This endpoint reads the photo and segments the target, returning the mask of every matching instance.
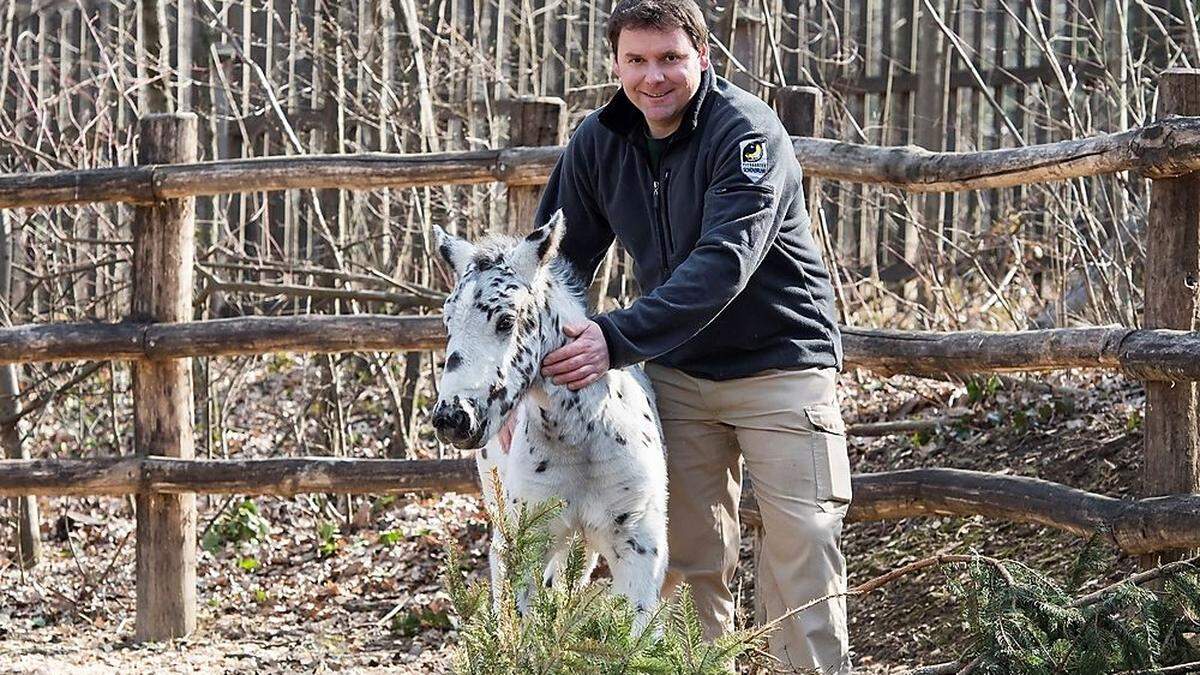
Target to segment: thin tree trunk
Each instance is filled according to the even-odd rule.
[[[421,35],[420,19],[416,4],[411,0],[402,0],[399,4],[404,15],[405,27],[411,42],[417,78],[417,89],[420,117],[421,133],[423,138],[424,152],[440,152],[441,148],[440,139],[437,133],[436,118],[434,114],[433,105]]]
[[[16,417],[19,412],[18,396],[20,392],[17,377],[17,365],[0,365],[0,420],[10,419],[11,423],[0,422],[0,449],[5,457],[12,459],[29,459],[28,450],[22,445]],[[17,558],[25,567],[32,567],[40,561],[41,556],[36,496],[26,495],[13,498],[10,503],[17,516]],[[0,306],[8,306],[12,272],[12,240],[7,211],[0,211]]]
[[[164,5],[161,0],[141,0],[141,34],[147,80],[143,80],[145,94],[143,114],[150,113],[171,112],[174,106],[171,85],[169,53],[170,43]]]

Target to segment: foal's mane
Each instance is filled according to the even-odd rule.
[[[552,291],[560,290],[586,311],[586,293],[587,285],[576,272],[574,268],[564,257],[556,254],[548,266],[548,281],[549,299],[554,302],[560,296]],[[512,250],[522,242],[522,238],[501,234],[489,234],[475,243],[474,266],[477,271],[484,271],[495,266],[505,259]],[[563,307],[551,307],[557,311],[562,311]]]

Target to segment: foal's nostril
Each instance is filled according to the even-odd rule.
[[[443,403],[436,406],[433,414],[432,423],[436,430],[444,432],[453,428],[455,423],[454,420],[454,411],[447,405]]]
[[[435,407],[432,420],[434,428],[444,440],[455,441],[464,440],[471,436],[472,430],[471,415],[460,405],[445,403],[440,403]]]

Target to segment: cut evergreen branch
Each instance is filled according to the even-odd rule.
[[[1152,669],[1132,671],[1120,674],[1123,675],[1177,675],[1187,673],[1195,673],[1200,672],[1200,661],[1194,661],[1192,662]]]
[[[1194,556],[1187,559],[1166,563],[1134,575],[1125,580],[1121,581],[1082,597],[1075,601],[1080,606],[1088,605],[1124,584],[1141,584],[1161,577],[1166,576],[1169,582],[1176,582],[1180,581],[1175,577],[1176,571],[1193,569],[1200,561],[1200,556]]]
[[[859,595],[879,588],[910,573],[937,565],[966,564],[966,579],[949,581],[949,588],[961,599],[962,614],[968,637],[960,660],[910,670],[909,675],[982,674],[1041,674],[1166,673],[1195,672],[1200,654],[1196,644],[1200,629],[1200,582],[1195,569],[1200,556],[1167,563],[1075,598],[1084,578],[1102,571],[1101,556],[1091,540],[1081,550],[1065,586],[1017,561],[999,561],[981,556],[935,556],[911,563],[854,587],[848,594]],[[1161,578],[1160,589],[1145,588],[1141,584]]]

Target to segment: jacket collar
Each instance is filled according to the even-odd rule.
[[[641,132],[645,125],[644,117],[628,98],[623,89],[619,88],[616,94],[599,112],[599,122],[615,133],[628,139]],[[711,66],[702,72],[698,90],[686,107],[680,127],[672,134],[672,138],[683,138],[695,131],[699,124],[704,102],[714,85],[714,77]]]

